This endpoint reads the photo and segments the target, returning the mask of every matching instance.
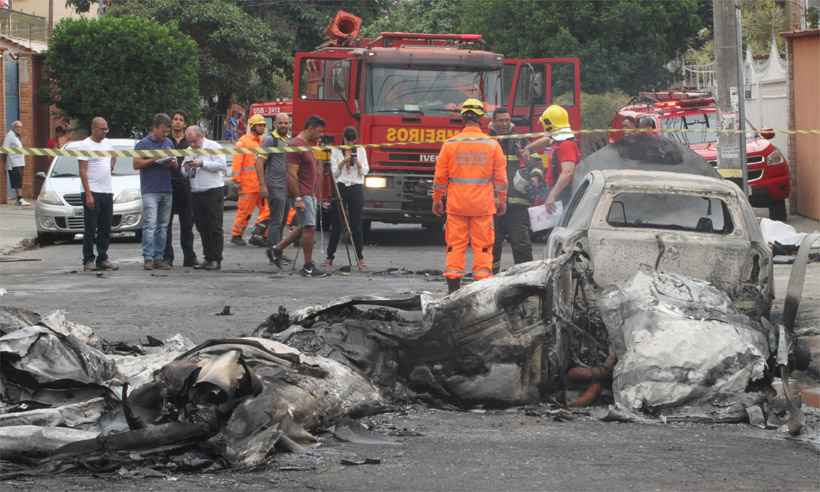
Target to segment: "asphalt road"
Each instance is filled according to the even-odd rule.
[[[583,415],[570,422],[556,422],[547,417],[529,416],[520,411],[476,413],[450,412],[413,407],[401,412],[371,418],[378,433],[407,428],[421,435],[397,437],[399,446],[367,447],[336,443],[332,438],[306,456],[279,456],[274,467],[251,473],[174,474],[166,478],[124,478],[117,475],[68,475],[3,482],[0,487],[27,490],[95,490],[113,488],[124,490],[305,490],[601,490],[651,489],[710,490],[820,490],[820,453],[805,443],[789,440],[779,431],[762,431],[746,425],[648,425],[604,423]],[[90,326],[106,339],[132,341],[151,335],[161,339],[179,332],[198,342],[210,338],[247,334],[281,305],[294,309],[344,295],[401,292],[421,289],[444,294],[445,285],[436,275],[384,272],[399,267],[414,271],[443,268],[444,253],[438,238],[415,227],[375,226],[366,254],[370,272],[307,279],[289,271],[275,273],[260,248],[226,245],[222,272],[214,273],[178,268],[170,272],[143,272],[138,244],[122,239],[112,245],[111,254],[122,270],[101,276],[81,271],[79,242],[51,246],[15,254],[36,261],[0,264],[0,287],[7,290],[0,303],[45,312],[63,308],[70,319]],[[379,465],[343,466],[340,458],[353,456],[379,458]],[[778,266],[778,284],[783,286],[788,270]],[[231,306],[232,316],[215,316],[226,305]],[[226,224],[230,224],[233,212],[226,212]],[[345,259],[343,247],[336,261]]]

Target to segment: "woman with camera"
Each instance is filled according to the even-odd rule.
[[[366,152],[362,146],[351,150],[332,149],[330,159],[331,169],[338,191],[337,199],[333,203],[331,211],[331,234],[327,250],[327,258],[323,265],[326,269],[332,267],[337,246],[342,233],[346,228],[344,221],[342,205],[346,209],[353,242],[357,257],[357,265],[360,270],[366,268],[363,255],[362,215],[364,206],[364,177],[369,173],[369,167]],[[346,127],[343,133],[343,145],[354,145],[358,137],[356,129],[352,127]]]

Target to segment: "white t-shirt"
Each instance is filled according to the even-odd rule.
[[[25,157],[20,154],[6,154],[6,166],[8,170],[18,167],[25,167]],[[10,130],[6,135],[3,142],[3,146],[8,147],[23,147],[22,143],[17,135],[14,131]]]
[[[88,169],[87,173],[90,190],[97,193],[113,193],[111,171],[111,157],[81,157],[78,161],[88,161]],[[81,150],[106,151],[115,150],[108,140],[104,139],[100,142],[96,142],[89,137],[72,147],[72,150]]]
[[[343,152],[339,149],[332,149],[330,159],[332,173],[337,182],[349,187],[358,184],[363,184],[364,178],[369,172],[369,165],[366,152],[363,147],[356,147],[356,158],[361,164],[361,174],[355,165],[351,166],[342,166],[341,164],[344,158]]]

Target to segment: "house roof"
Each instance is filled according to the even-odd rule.
[[[2,34],[0,34],[0,46],[8,44],[12,48],[26,52],[36,54],[42,54],[46,52],[48,48],[48,44],[43,41],[31,40],[23,38]]]
[[[789,39],[789,38],[810,37],[820,37],[820,29],[808,29],[804,30],[798,30],[780,33],[782,37]]]

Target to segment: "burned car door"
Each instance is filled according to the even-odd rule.
[[[747,280],[749,259],[752,249],[741,208],[736,198],[729,194],[657,188],[650,190],[636,188],[608,189],[603,195],[594,214],[588,235],[595,282],[602,287],[627,280],[642,266],[649,266],[661,271],[679,273],[710,282],[722,289],[733,291]]]

